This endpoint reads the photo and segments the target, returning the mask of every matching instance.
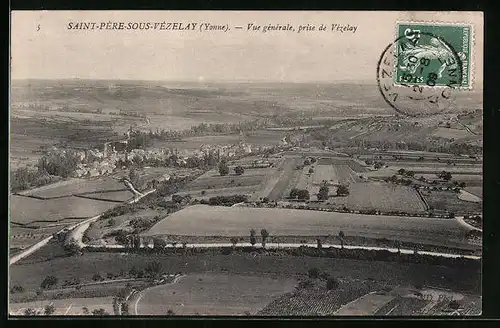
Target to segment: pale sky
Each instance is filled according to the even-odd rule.
[[[307,12],[278,12],[148,11],[54,11],[22,12],[12,12],[11,23],[11,78],[16,79],[28,78],[53,79],[94,79],[242,81],[324,82],[333,81],[375,81],[376,65],[385,47],[396,39],[396,21],[450,22],[469,23],[473,25],[474,35],[474,79],[482,84],[483,72],[483,14],[479,12]],[[107,30],[67,30],[68,22],[110,22],[181,22],[185,24],[191,22],[201,23],[228,24],[232,28],[229,32],[169,31],[151,30],[147,31]],[[295,26],[310,24],[314,25],[325,24],[328,31],[296,33],[279,31],[267,32],[247,32],[247,23],[258,25],[278,24],[285,25],[289,23]],[[357,26],[356,32],[330,32],[331,24]],[[243,26],[243,30],[236,30],[233,26]]]

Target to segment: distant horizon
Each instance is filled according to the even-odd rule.
[[[109,82],[148,83],[182,84],[183,83],[193,86],[205,87],[211,84],[228,84],[243,85],[247,84],[262,85],[268,84],[279,85],[314,85],[314,84],[323,86],[326,85],[340,85],[345,84],[350,85],[377,86],[377,82],[368,80],[346,80],[324,81],[291,81],[259,80],[206,80],[202,81],[194,80],[180,80],[132,79],[114,78],[116,79],[102,78],[10,78],[11,85],[16,82],[41,81],[51,82],[64,81],[70,82],[85,81]],[[483,93],[483,81],[474,81],[473,88],[469,90],[464,90],[460,92]]]
[[[361,84],[376,84],[376,81],[362,80],[344,80],[326,81],[322,80],[316,81],[313,80],[309,81],[294,81],[272,80],[222,80],[207,80],[201,81],[194,79],[183,79],[185,80],[177,79],[173,80],[151,79],[114,78],[90,78],[86,77],[80,78],[81,77],[61,78],[42,78],[36,77],[32,78],[25,77],[21,78],[11,78],[11,81],[26,81],[30,80],[41,81],[113,81],[122,81],[153,82],[171,82],[169,83],[183,82],[200,84],[217,83],[258,83],[288,84],[340,84],[344,83]]]

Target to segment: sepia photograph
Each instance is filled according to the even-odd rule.
[[[205,317],[417,317],[478,316],[482,314],[483,180],[483,12],[337,11],[11,11],[10,44],[8,271],[8,317],[114,316]]]

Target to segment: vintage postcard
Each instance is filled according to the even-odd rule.
[[[15,11],[11,13],[9,236],[9,316],[254,316],[258,317],[317,316],[476,316],[482,314],[481,265],[482,254],[483,68],[483,16],[482,12],[322,11]]]

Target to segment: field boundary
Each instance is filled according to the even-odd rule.
[[[52,200],[57,199],[68,198],[74,196],[73,194],[60,196],[46,197],[37,196],[33,195],[26,195],[15,193],[14,193],[11,195],[22,197],[30,198],[40,200]]]
[[[415,190],[417,193],[417,194],[423,203],[424,203],[425,207],[425,211],[427,211],[431,208],[430,207],[427,201],[419,189],[415,189]]]
[[[114,192],[131,191],[127,188],[123,188],[121,189],[117,189],[103,190],[99,191],[99,190],[92,191],[80,193],[75,193],[71,195],[75,196],[86,195],[91,194],[95,194],[97,193],[102,194]]]
[[[68,218],[63,218],[59,220],[38,220],[32,221],[25,223],[21,223],[13,221],[10,221],[11,224],[14,224],[20,227],[26,228],[29,229],[39,229],[41,228],[30,227],[30,225],[37,223],[60,223],[66,220],[85,220],[89,218],[87,217],[66,217]]]
[[[109,199],[105,199],[96,197],[92,197],[84,195],[74,195],[74,197],[82,198],[87,199],[100,201],[116,203],[120,204],[122,203],[126,203],[127,201],[128,200],[120,201],[122,200]],[[129,197],[128,201],[130,199]]]

